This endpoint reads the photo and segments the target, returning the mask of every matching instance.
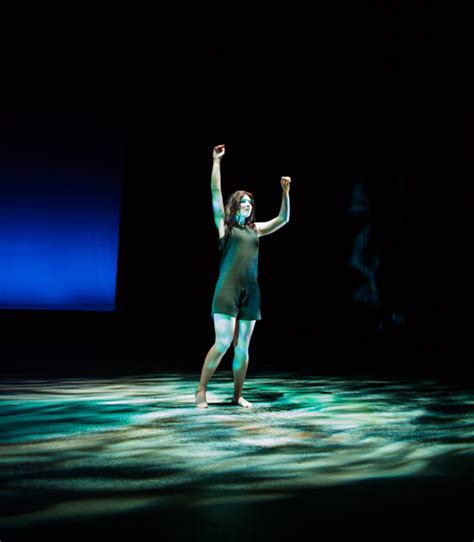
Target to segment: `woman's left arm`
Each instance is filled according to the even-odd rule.
[[[279,215],[275,218],[266,222],[257,222],[256,225],[259,235],[260,236],[267,235],[276,231],[289,222],[290,216],[290,200],[289,195],[291,179],[290,177],[282,177],[280,182],[282,187],[282,200]]]

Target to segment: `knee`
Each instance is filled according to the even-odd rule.
[[[227,340],[221,339],[215,341],[214,346],[215,350],[220,354],[225,354],[229,348],[231,344],[232,340]]]
[[[240,342],[234,346],[234,352],[236,357],[241,358],[248,358],[248,344],[244,344]]]

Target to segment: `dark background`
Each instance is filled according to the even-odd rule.
[[[261,238],[259,278],[262,295],[262,321],[257,323],[251,345],[251,369],[308,369],[317,373],[380,371],[457,376],[468,373],[473,295],[471,245],[473,198],[471,44],[460,26],[453,28],[445,15],[426,4],[419,12],[401,13],[388,7],[332,19],[329,27],[320,17],[284,27],[253,24],[235,30],[229,19],[222,20],[215,40],[207,47],[200,31],[119,46],[80,47],[46,56],[32,49],[7,51],[2,62],[28,69],[54,63],[60,81],[62,63],[94,66],[89,75],[97,85],[104,84],[122,101],[126,115],[117,300],[116,312],[1,311],[2,372],[17,374],[85,373],[171,369],[199,371],[214,337],[210,308],[219,262],[209,187],[213,146],[224,142],[227,150],[222,162],[222,186],[225,199],[233,190],[246,189],[255,194],[257,221],[267,221],[278,213],[281,199],[280,176],[291,175],[291,222],[275,234]],[[358,223],[348,211],[352,184],[357,178],[369,183],[371,200],[378,213],[373,223],[384,232],[384,280],[395,289],[398,304],[405,316],[406,324],[379,330],[374,308],[352,302],[356,278],[347,264]],[[403,190],[393,194],[394,179],[404,178]]]

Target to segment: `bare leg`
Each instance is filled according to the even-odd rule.
[[[206,391],[208,383],[216,370],[227,349],[223,351],[219,347],[218,345],[214,344],[209,351],[205,359],[201,374],[200,381],[195,396],[196,402],[196,406],[200,408],[207,408],[206,395]]]
[[[238,320],[239,328],[237,346],[234,342],[234,358],[233,362],[234,384],[234,393],[232,402],[244,407],[251,407],[251,403],[246,400],[242,397],[242,391],[248,367],[249,355],[248,350],[251,336],[255,325],[255,321],[245,320]]]
[[[234,351],[233,369],[234,377],[234,389],[233,402],[241,405],[242,406],[249,407],[252,405],[242,397],[242,392],[245,379],[248,367],[249,356],[248,355],[248,351],[240,351],[237,347]]]
[[[201,373],[200,380],[195,396],[195,400],[197,408],[207,408],[208,406],[206,399],[206,391],[208,383],[216,370],[222,358],[230,346],[235,330],[235,317],[228,315],[215,313],[214,316],[214,322],[216,341],[209,351],[206,356]]]

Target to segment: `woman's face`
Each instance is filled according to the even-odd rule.
[[[248,218],[251,214],[252,210],[252,206],[251,199],[248,195],[244,195],[241,199],[240,206],[240,215],[243,217]]]

